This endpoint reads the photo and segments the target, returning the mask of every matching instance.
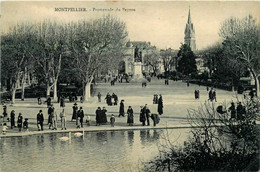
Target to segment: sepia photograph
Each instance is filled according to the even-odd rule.
[[[260,171],[260,1],[221,1],[140,0],[61,0],[53,1],[47,0],[15,1],[1,0],[0,5],[0,31],[1,35],[0,54],[1,63],[0,68],[0,172],[76,172],[80,171],[93,172],[158,172],[193,171]]]

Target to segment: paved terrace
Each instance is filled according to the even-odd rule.
[[[91,124],[89,127],[84,123],[84,131],[118,130],[149,129],[176,128],[186,128],[190,126],[187,120],[187,110],[196,108],[204,103],[208,100],[208,94],[206,87],[193,84],[191,84],[188,88],[185,83],[181,81],[169,81],[169,85],[164,85],[164,80],[159,80],[156,78],[152,78],[152,81],[148,84],[146,88],[142,88],[140,83],[117,83],[113,86],[110,86],[110,83],[98,83],[95,87],[95,96],[91,97],[88,102],[84,103],[77,102],[79,107],[82,106],[86,116],[87,113],[91,118]],[[52,130],[48,129],[47,122],[48,117],[46,104],[40,105],[37,104],[37,98],[33,99],[25,99],[25,101],[16,100],[16,104],[12,105],[8,104],[7,107],[9,117],[11,110],[15,110],[17,121],[18,114],[21,112],[24,118],[29,118],[29,132],[26,131],[18,132],[18,128],[10,129],[9,127],[6,135],[2,135],[2,127],[0,130],[0,137],[18,136],[47,133],[52,132],[65,132],[72,131],[70,132],[82,131],[83,129],[76,129],[75,121],[71,123],[72,107],[74,103],[66,101],[65,105],[65,109],[67,121],[67,130],[60,130],[60,121],[58,121],[58,130]],[[163,94],[164,114],[160,116],[161,119],[159,124],[155,127],[152,126],[152,120],[150,120],[151,126],[141,126],[139,119],[140,106],[147,103],[152,113],[157,113],[157,105],[152,104],[153,96],[155,94]],[[107,106],[104,99],[108,91],[110,94],[114,93],[118,95],[119,101],[124,98],[125,102],[125,112],[128,106],[132,106],[134,113],[134,126],[128,126],[126,123],[128,117],[118,117],[119,105],[115,106]],[[115,127],[112,127],[108,124],[100,126],[95,126],[95,111],[98,106],[104,107],[108,110],[107,115],[108,121],[112,113],[116,116],[116,120]],[[225,102],[229,102],[238,98],[241,98],[241,95],[236,95],[236,93],[223,90],[217,89],[217,102],[213,102],[217,105]],[[36,120],[36,116],[40,109],[43,110],[45,120],[44,123],[44,131],[37,131]],[[196,89],[200,90],[200,100],[194,100],[194,90]],[[55,111],[59,114],[61,111],[59,104],[54,102]],[[96,94],[101,91],[102,97],[102,102],[98,103]],[[10,126],[10,122],[7,122],[8,126]],[[2,113],[2,107],[1,109],[1,115]]]

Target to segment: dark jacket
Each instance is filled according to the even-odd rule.
[[[37,122],[43,122],[44,120],[43,114],[42,113],[38,113],[37,116]]]

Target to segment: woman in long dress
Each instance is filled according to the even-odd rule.
[[[133,109],[131,107],[130,105],[127,111],[128,116],[127,117],[127,123],[130,125],[128,126],[133,126],[134,120]]]
[[[124,100],[121,100],[120,104],[119,113],[119,117],[122,116],[124,117],[125,114],[124,109]]]

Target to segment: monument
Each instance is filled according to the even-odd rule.
[[[141,78],[143,78],[142,69],[142,53],[136,45],[135,49],[134,58],[134,76],[132,76],[136,79]]]

